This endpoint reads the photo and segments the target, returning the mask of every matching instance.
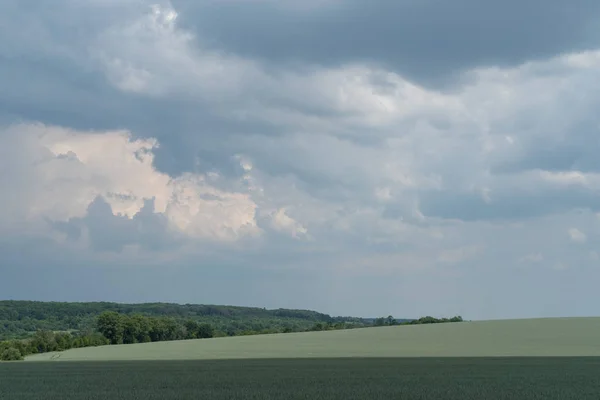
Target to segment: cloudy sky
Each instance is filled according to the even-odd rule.
[[[600,115],[600,2],[596,0],[396,0],[150,0],[2,0],[0,12],[0,298],[69,301],[161,301],[314,309],[336,315],[417,317],[461,315],[469,319],[600,315]]]

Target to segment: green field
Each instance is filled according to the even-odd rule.
[[[27,357],[26,362],[0,363],[0,399],[28,400],[125,399],[242,399],[412,399],[561,400],[600,399],[600,318],[560,318],[453,323],[235,337],[82,348]]]
[[[46,353],[26,357],[27,361],[178,360],[283,358],[395,357],[477,357],[514,356],[518,357],[549,356],[600,356],[600,318],[555,318],[549,319],[537,319],[490,321],[368,328],[348,330],[248,336],[108,346],[74,349],[58,353]]]
[[[480,358],[393,358],[297,359],[225,360],[73,362],[63,363],[0,363],[0,398],[10,400],[94,400],[117,399],[130,400],[231,399],[246,400],[275,399],[346,400],[353,399],[454,400],[597,400],[600,392],[600,358],[592,357],[570,358],[505,358],[500,359]]]

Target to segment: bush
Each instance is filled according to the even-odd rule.
[[[10,347],[6,349],[0,354],[0,360],[5,361],[16,361],[23,360],[24,358],[20,351],[14,347]]]

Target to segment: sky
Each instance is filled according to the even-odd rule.
[[[172,302],[311,309],[335,315],[413,317],[462,315],[466,320],[600,315],[600,231],[600,3],[596,0],[508,0],[504,1],[448,0],[151,0],[3,0],[0,9],[0,299],[63,301]]]

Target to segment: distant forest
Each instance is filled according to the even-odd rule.
[[[375,318],[335,317],[309,310],[252,308],[233,306],[160,303],[126,304],[103,302],[77,303],[21,301],[0,301],[0,360],[18,360],[29,354],[65,350],[72,348],[103,345],[208,338],[215,337],[362,328],[376,326],[458,322],[462,321],[461,317],[436,319],[431,316],[417,319],[397,319],[391,316]]]
[[[234,336],[253,333],[274,333],[286,331],[300,332],[331,325],[340,328],[360,327],[372,325],[371,320],[349,317],[335,317],[309,310],[279,309],[270,310],[262,308],[214,305],[205,305],[161,303],[126,304],[103,302],[74,303],[62,302],[13,301],[0,301],[0,339],[24,338],[39,330],[75,332],[97,332],[97,317],[106,310],[125,315],[138,315],[159,318],[181,324],[188,320],[210,324],[213,328],[216,336]]]

